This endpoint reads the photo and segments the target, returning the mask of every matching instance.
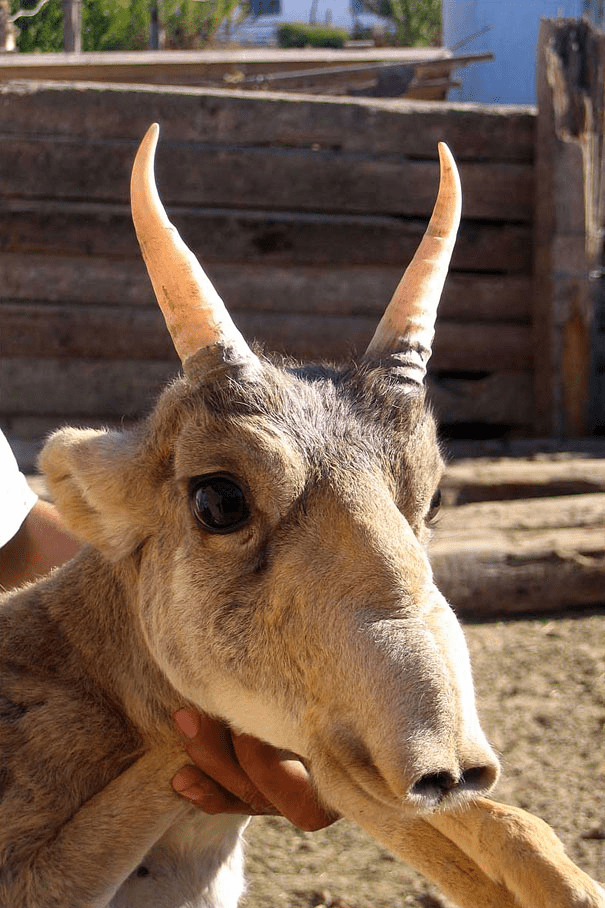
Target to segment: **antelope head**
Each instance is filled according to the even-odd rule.
[[[137,581],[131,607],[150,659],[174,692],[174,707],[187,703],[221,717],[237,729],[299,754],[308,765],[321,799],[337,811],[358,818],[368,804],[413,813],[455,803],[492,787],[499,768],[477,719],[467,647],[456,618],[435,584],[425,550],[443,468],[424,385],[438,304],[460,220],[461,195],[456,166],[446,146],[440,144],[441,180],[436,205],[426,233],[360,362],[344,366],[310,365],[272,360],[252,351],[234,325],[217,292],[168,219],[157,192],[153,172],[158,126],[152,126],[141,144],[133,168],[131,191],[134,224],[151,280],[184,371],[164,393],[150,418],[134,431],[62,435],[49,445],[45,469],[77,480],[77,503],[56,486],[57,500],[74,528],[114,562],[130,562]]]

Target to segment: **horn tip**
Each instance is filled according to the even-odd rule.
[[[441,169],[450,169],[457,173],[457,166],[453,155],[448,145],[444,142],[438,142],[438,150]]]
[[[159,138],[160,130],[159,123],[154,122],[148,128],[141,142],[141,147],[151,148],[154,152]]]

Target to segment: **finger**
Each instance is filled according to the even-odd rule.
[[[245,813],[262,814],[275,812],[274,805],[262,794],[240,766],[235,755],[229,730],[223,723],[206,715],[198,715],[195,711],[188,709],[180,709],[174,716],[176,723],[187,738],[186,749],[188,756],[204,775],[212,780],[242,803],[249,806]]]
[[[235,814],[250,815],[256,812],[249,805],[224,789],[195,766],[187,765],[177,772],[172,781],[172,787],[178,794],[208,814]],[[273,808],[273,814],[278,812]]]
[[[338,815],[325,809],[319,802],[306,769],[300,761],[248,735],[239,735],[232,733],[233,747],[240,765],[256,787],[284,816],[301,829],[308,831],[314,831],[332,824],[338,819]]]

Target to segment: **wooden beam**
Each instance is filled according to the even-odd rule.
[[[3,356],[53,358],[162,360],[171,358],[172,345],[157,307],[113,307],[36,304],[16,305],[4,304],[3,309]],[[377,317],[315,314],[311,312],[260,311],[251,305],[247,310],[231,309],[234,318],[245,335],[266,344],[268,349],[307,359],[346,359],[354,349],[362,353],[376,329]],[[486,323],[461,323],[442,320],[435,340],[431,366],[434,371],[490,372],[510,368],[512,362],[518,372],[529,368],[531,361],[530,333],[525,326]]]
[[[522,107],[410,102],[397,99],[325,98],[265,92],[254,95],[248,92],[180,87],[87,84],[71,82],[67,84],[31,82],[14,86],[0,84],[0,130],[3,135],[73,137],[88,141],[127,140],[138,143],[152,120],[161,123],[163,140],[188,143],[203,140],[217,145],[276,146],[287,148],[314,148],[437,160],[437,142],[447,141],[459,161],[494,161],[531,164],[534,157],[536,116],[534,108]],[[32,66],[39,55],[19,55],[18,62]],[[2,63],[12,65],[12,58],[4,57]]]
[[[2,411],[4,421],[11,422],[15,419],[56,417],[58,423],[76,419],[80,421],[134,418],[146,413],[166,382],[175,375],[179,367],[177,361],[115,360],[108,363],[107,359],[88,360],[59,358],[39,359],[18,357],[0,359],[0,382],[3,388],[10,388],[10,395],[5,394]],[[449,424],[477,422],[522,427],[527,425],[528,413],[527,389],[531,387],[531,373],[497,374],[477,382],[449,380],[446,391],[441,391],[435,379],[430,380],[431,395],[442,422]]]
[[[593,238],[600,234],[601,226],[598,220],[601,188],[605,63],[605,39],[584,20],[543,20],[540,27],[538,61],[538,96],[539,110],[536,158],[535,266],[536,288],[534,317],[536,356],[536,433],[570,437],[587,435],[593,427],[590,406],[592,381],[593,293],[589,276],[596,263]]]
[[[294,266],[300,265],[335,266],[394,266],[402,271],[412,257],[428,222],[428,217],[407,219],[394,216],[290,212],[267,209],[211,208],[191,205],[169,207],[169,215],[188,244],[204,262],[244,262]],[[16,198],[0,200],[0,220],[4,226],[0,234],[0,252],[42,253],[59,256],[106,256],[112,258],[140,258],[139,248],[135,238],[129,206],[125,203],[81,202]],[[466,218],[462,221],[453,257],[452,271],[477,272],[494,275],[530,275],[532,270],[532,227],[528,224],[473,221]],[[530,313],[530,302],[527,294],[525,317]]]
[[[457,612],[467,619],[484,619],[525,614],[553,613],[568,608],[602,605],[605,580],[605,543],[603,535],[605,520],[605,494],[560,497],[553,499],[510,502],[491,502],[459,506],[446,513],[431,548],[431,559],[436,581]]]
[[[448,464],[441,486],[444,502],[448,505],[459,505],[478,502],[557,497],[593,493],[605,493],[605,459],[597,457],[560,454],[556,456],[541,455],[532,460],[519,457],[462,460]],[[556,526],[560,525],[561,516],[556,516],[557,502],[553,501],[550,510]],[[590,500],[577,498],[579,509],[590,506]],[[564,508],[568,520],[571,511]],[[532,516],[528,507],[527,519]],[[601,452],[605,454],[605,444]]]
[[[207,264],[206,271],[230,309],[270,312],[285,311],[314,315],[367,316],[377,321],[382,315],[402,274],[403,267],[298,265],[246,264],[228,262]],[[4,304],[12,305],[23,302],[46,304],[75,304],[79,309],[88,306],[145,307],[156,308],[153,291],[141,258],[129,259],[31,254],[0,253],[0,282]],[[520,276],[510,276],[455,273],[448,278],[439,312],[440,319],[469,323],[501,323],[519,327],[529,322],[528,313],[532,287],[531,279]]]
[[[405,160],[398,156],[352,154],[322,150],[222,146],[165,141],[159,145],[156,167],[158,185],[165,204],[261,208],[315,212],[370,214],[425,217],[432,211],[438,182],[438,165],[431,161]],[[7,136],[0,146],[0,182],[5,197],[75,199],[122,202],[128,198],[130,172],[136,147],[134,143],[114,141],[84,143],[71,137],[55,143],[44,137]],[[465,194],[465,214],[472,219],[531,222],[533,214],[533,168],[528,164],[489,162],[461,163],[460,168]]]

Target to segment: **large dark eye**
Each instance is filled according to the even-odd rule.
[[[197,521],[206,529],[214,533],[227,533],[235,531],[245,524],[249,517],[249,511],[244,493],[236,481],[223,475],[213,475],[197,479],[192,482],[190,496],[192,511]]]
[[[429,508],[426,519],[428,523],[432,522],[436,517],[440,509],[441,505],[442,497],[441,490],[438,488],[435,492],[431,500]]]

